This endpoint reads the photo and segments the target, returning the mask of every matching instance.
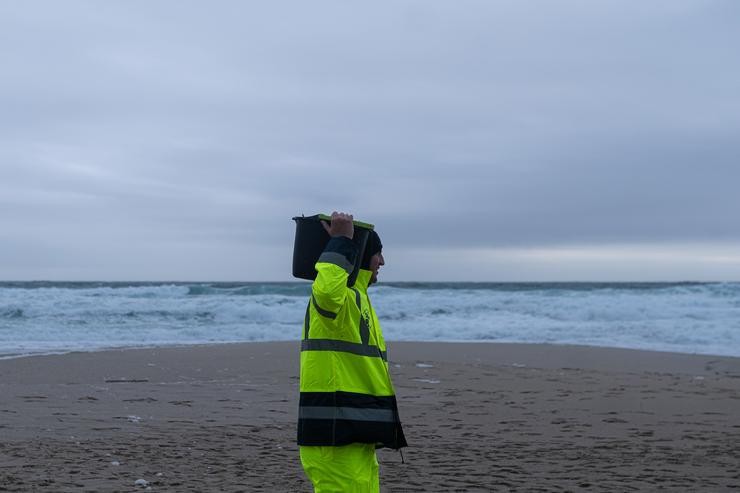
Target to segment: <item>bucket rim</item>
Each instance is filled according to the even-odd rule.
[[[331,216],[324,214],[317,214],[310,216],[296,216],[291,219],[295,221],[302,220],[320,220],[331,221]],[[364,229],[373,230],[375,226],[373,224],[360,221],[356,220],[353,220],[353,225]]]

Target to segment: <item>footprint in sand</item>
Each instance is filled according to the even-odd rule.
[[[27,402],[33,402],[47,399],[47,397],[42,395],[31,395],[29,396],[16,396],[19,398],[23,399]]]
[[[173,400],[175,401],[169,401],[167,402],[174,405],[183,406],[192,407],[192,401],[186,400],[177,401],[179,400]]]
[[[603,419],[602,422],[609,423],[629,423],[626,420],[618,418],[605,418],[607,419]]]

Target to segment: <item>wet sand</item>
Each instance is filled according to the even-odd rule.
[[[396,451],[379,450],[382,491],[728,491],[740,488],[740,359],[625,350],[541,345],[437,343],[390,343],[389,354],[409,448],[404,450],[405,465]],[[297,407],[298,343],[255,343],[177,348],[124,350],[0,360],[0,491],[311,491],[299,465],[294,439]]]

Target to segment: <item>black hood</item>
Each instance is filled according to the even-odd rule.
[[[373,230],[371,230],[366,244],[362,260],[360,267],[363,269],[368,270],[370,266],[370,261],[373,256],[378,253],[382,252],[382,244],[378,234]]]

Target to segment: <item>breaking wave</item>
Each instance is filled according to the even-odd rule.
[[[740,356],[740,283],[385,283],[371,289],[373,302],[388,340],[482,341],[575,344]],[[0,283],[0,354],[159,345],[251,341],[297,340],[311,286],[304,282],[287,283]]]

